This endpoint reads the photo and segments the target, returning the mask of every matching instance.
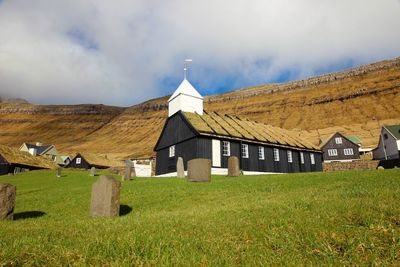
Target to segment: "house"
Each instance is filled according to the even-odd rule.
[[[237,156],[244,174],[301,172],[322,171],[322,153],[318,148],[302,139],[290,131],[241,118],[231,115],[224,115],[213,112],[208,113],[203,110],[203,98],[191,84],[186,77],[168,101],[169,107],[169,115],[154,149],[156,153],[156,175],[174,175],[176,171],[176,162],[179,156],[183,158],[185,170],[187,169],[187,162],[192,159],[199,158],[204,158],[212,160],[212,174],[227,174],[228,157]]]
[[[21,151],[17,149],[2,145],[0,145],[0,175],[4,175],[10,173],[16,173],[28,171],[32,170],[45,169],[52,169],[56,168],[56,164],[53,161],[46,157],[40,156],[33,156],[27,152]]]
[[[400,159],[399,153],[400,149],[400,125],[391,125],[389,126],[383,126],[381,129],[378,145],[373,151],[373,159],[380,160]]]
[[[72,158],[68,165],[66,165],[66,168],[90,169],[94,167],[98,169],[106,169],[112,167],[124,166],[123,162],[121,161],[112,160],[105,156],[95,154],[85,153],[77,153],[75,157]]]
[[[63,166],[63,161],[59,158],[59,154],[54,145],[43,145],[42,143],[38,142],[34,144],[27,143],[23,143],[20,148],[20,151],[24,151],[29,153],[34,156],[40,155],[41,156],[46,156],[50,158],[58,164]]]
[[[358,137],[354,136],[349,137],[337,132],[330,137],[324,142],[321,145],[321,149],[323,152],[323,162],[341,161],[342,162],[358,160],[360,159],[360,154],[359,150],[361,143]]]

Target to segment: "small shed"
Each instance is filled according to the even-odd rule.
[[[34,170],[43,169],[52,169],[56,168],[56,164],[48,158],[43,156],[33,156],[27,152],[21,151],[17,149],[2,145],[0,145],[0,175],[3,175],[11,173],[15,174],[16,173]]]

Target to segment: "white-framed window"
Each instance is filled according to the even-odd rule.
[[[288,150],[287,153],[288,162],[291,163],[293,162],[292,151]]]
[[[79,157],[77,158],[76,159],[76,164],[81,164],[81,158]]]
[[[279,155],[279,149],[275,148],[274,147],[273,153],[274,151],[274,161],[279,161],[280,160]]]
[[[304,164],[305,163],[304,158],[304,153],[302,152],[300,152],[300,160],[301,164]]]
[[[175,157],[175,145],[171,146],[169,148],[169,157]]]
[[[344,149],[344,155],[354,155],[354,153],[353,148],[348,148]]]
[[[316,164],[315,163],[315,158],[313,153],[310,153],[310,160],[312,165]]]
[[[248,147],[248,145],[246,144],[242,144],[242,158],[249,158]]]
[[[328,155],[331,156],[337,156],[338,154],[337,149],[328,149]]]
[[[342,144],[342,138],[340,137],[336,137],[335,139],[335,143],[338,144]]]
[[[223,156],[230,156],[230,142],[226,141],[224,141],[222,142],[223,148]]]
[[[264,160],[265,158],[264,147],[262,146],[258,146],[258,154],[259,160]]]

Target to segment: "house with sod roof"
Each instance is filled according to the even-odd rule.
[[[212,160],[212,174],[227,174],[228,159],[231,155],[238,157],[243,174],[283,173],[322,171],[322,153],[319,148],[302,139],[295,132],[245,119],[232,115],[221,114],[214,112],[207,112],[203,110],[203,98],[185,77],[177,89],[168,100],[168,117],[154,149],[156,153],[156,175],[172,176],[176,174],[176,164],[178,157],[183,157],[185,171],[187,168],[187,162],[192,159],[199,158],[204,158]]]
[[[17,149],[11,147],[0,145],[0,175],[3,175],[11,173],[13,174],[32,170],[45,169],[55,169],[57,165],[52,160],[47,157],[43,156],[34,156],[25,151],[21,151]]]
[[[77,153],[70,161],[65,167],[67,168],[88,169],[92,169],[90,168],[94,167],[97,169],[106,169],[112,167],[120,167],[124,166],[124,165],[123,161],[119,161],[110,159],[105,155],[101,155],[88,153]]]

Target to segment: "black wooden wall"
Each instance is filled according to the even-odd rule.
[[[234,141],[230,140],[230,155],[238,157],[241,163],[241,167],[244,171],[267,172],[285,173],[304,172],[322,171],[322,157],[321,153],[314,153],[315,164],[311,164],[310,152],[304,150],[304,164],[301,164],[300,157],[300,151],[292,150],[292,154],[293,162],[289,164],[287,154],[287,149],[279,148],[280,158],[278,162],[274,162],[273,151],[273,147],[271,146],[264,145],[265,160],[260,160],[258,156],[258,145],[247,143],[249,147],[249,158],[241,158],[240,141]],[[176,171],[176,162],[178,157],[182,157],[184,161],[185,170],[187,170],[187,162],[192,159],[199,158],[205,158],[212,159],[212,139],[207,137],[194,137],[194,138],[175,144],[175,157],[169,157],[169,147],[157,151],[156,162],[156,175],[158,175]],[[225,139],[221,139],[221,168],[228,168],[228,156],[222,156],[222,141]]]
[[[183,115],[179,112],[173,115],[172,117],[168,118],[156,146],[155,150],[157,151],[165,148],[192,138],[196,136],[196,134],[194,131],[185,120]]]
[[[86,169],[90,169],[91,167],[91,165],[79,154],[77,154],[77,156],[71,160],[69,164],[65,167],[67,168],[71,168]],[[81,158],[81,163],[79,164],[76,163],[76,159],[78,158]]]

